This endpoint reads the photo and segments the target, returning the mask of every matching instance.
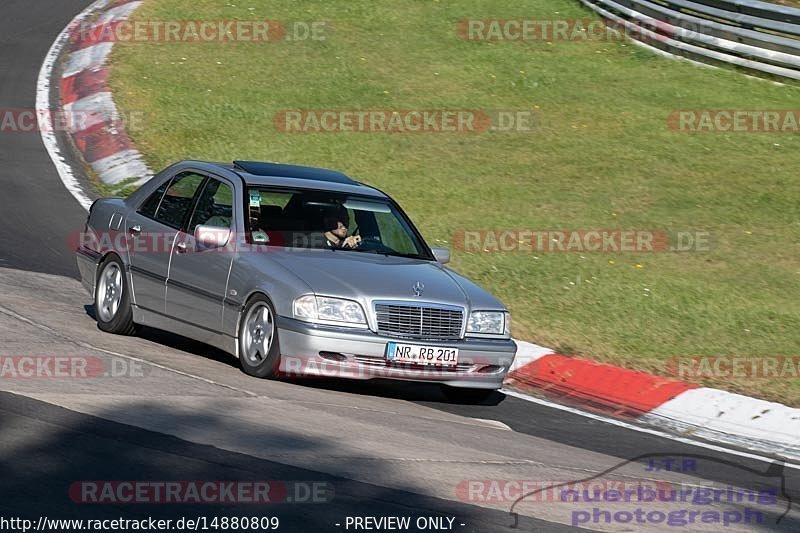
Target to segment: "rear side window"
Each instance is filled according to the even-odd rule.
[[[188,213],[191,208],[193,199],[197,191],[203,182],[205,177],[201,175],[187,172],[179,175],[173,179],[171,183],[159,205],[154,218],[159,222],[177,229],[181,227]]]
[[[285,214],[284,210],[295,193],[290,192],[250,189],[249,197],[250,203],[250,229],[253,231],[266,231],[290,229],[295,229],[296,221],[289,220],[289,215]]]

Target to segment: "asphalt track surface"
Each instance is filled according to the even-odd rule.
[[[85,218],[85,213],[63,186],[37,131],[14,133],[4,133],[0,142],[0,232],[2,250],[0,266],[9,267],[76,277],[77,271],[67,246],[68,232],[82,229]],[[53,41],[70,20],[88,4],[85,0],[4,0],[0,6],[0,105],[4,109],[33,110],[35,106],[36,84],[40,66]]]
[[[224,510],[225,516],[275,516],[279,518],[281,531],[327,531],[337,523],[344,523],[346,516],[362,516],[366,511],[373,516],[411,516],[414,521],[420,516],[456,516],[476,531],[510,530],[511,518],[508,513],[490,510],[322,474],[312,469],[299,468],[207,446],[77,413],[30,399],[0,393],[0,420],[3,426],[23,427],[32,432],[55,432],[44,445],[31,447],[11,460],[0,461],[4,475],[3,499],[0,505],[3,514],[36,520],[44,514],[62,519],[114,519],[123,514],[118,506],[76,506],[64,488],[77,480],[136,479],[162,479],[167,471],[170,479],[244,481],[255,479],[272,480],[290,480],[331,487],[335,495],[331,503],[309,503],[274,505],[267,511],[262,507],[255,512],[251,504],[227,505]],[[124,515],[128,519],[212,516],[220,512],[200,505],[148,505],[139,505],[134,511],[125,508]],[[568,527],[539,520],[526,519],[518,525],[525,530],[569,531]],[[305,491],[297,491],[304,499]]]
[[[279,516],[283,531],[341,531],[346,516],[452,516],[465,525],[456,531],[503,531],[513,523],[509,502],[488,506],[457,500],[447,488],[450,479],[514,478],[516,463],[523,479],[580,479],[609,470],[630,468],[624,462],[648,453],[697,458],[702,467],[688,473],[674,473],[684,482],[751,488],[772,487],[781,476],[790,497],[800,502],[800,471],[791,469],[769,471],[767,463],[639,432],[498,393],[485,406],[447,404],[436,387],[404,383],[335,381],[267,382],[243,376],[230,357],[201,344],[154,330],[145,330],[140,338],[119,338],[96,332],[87,299],[73,279],[77,274],[72,254],[66,245],[69,232],[81,230],[86,213],[63,187],[37,133],[0,132],[0,355],[76,350],[136,357],[159,366],[141,383],[110,381],[89,384],[0,381],[0,517],[117,518],[234,515]],[[237,480],[255,479],[324,481],[336,488],[331,503],[280,505],[270,507],[170,505],[78,505],[68,497],[67,488],[77,480],[126,480],[130,479]],[[33,109],[38,72],[48,48],[67,22],[89,3],[84,0],[5,0],[0,8],[0,109]],[[476,458],[502,456],[493,472],[490,461],[443,460],[427,449],[427,466],[400,456],[404,438],[411,443],[421,434],[444,453],[475,452]],[[544,509],[521,517],[517,531],[572,531],[557,512]],[[795,512],[775,525],[778,509],[759,530],[800,530]],[[269,415],[270,402],[281,403],[281,413]],[[257,400],[263,412],[247,412]],[[234,433],[238,423],[249,432]],[[609,529],[638,529],[613,525]]]

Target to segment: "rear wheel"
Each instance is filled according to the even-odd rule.
[[[471,404],[479,404],[484,402],[491,398],[496,392],[494,389],[482,389],[472,388],[454,387],[446,385],[442,385],[441,388],[443,394],[447,400],[454,403]]]
[[[109,255],[100,265],[95,286],[95,313],[99,329],[111,333],[123,335],[134,335],[139,328],[133,321],[133,313],[131,304],[129,287],[122,262],[117,255]]]
[[[240,326],[238,341],[238,349],[240,365],[244,372],[255,377],[274,379],[279,377],[280,353],[276,320],[277,316],[271,303],[265,296],[257,295],[250,299],[244,310]]]

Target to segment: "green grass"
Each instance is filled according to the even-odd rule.
[[[592,15],[574,0],[502,1],[346,1],[252,0],[232,6],[208,0],[148,0],[135,16],[140,19],[239,19],[324,20],[330,29],[326,41],[261,44],[127,44],[114,47],[112,85],[122,111],[144,110],[144,126],[131,135],[154,169],[183,158],[229,161],[235,158],[269,160],[336,168],[389,192],[404,206],[432,245],[449,244],[458,229],[530,228],[535,229],[649,228],[712,232],[714,248],[702,253],[616,254],[469,254],[454,250],[452,266],[502,298],[514,313],[514,335],[561,351],[664,374],[665,361],[679,355],[796,355],[800,350],[800,137],[789,134],[690,134],[669,130],[665,118],[675,109],[797,109],[800,89],[661,58],[629,43],[466,42],[455,37],[455,24],[463,18],[586,18]],[[529,133],[433,134],[285,134],[273,128],[273,114],[286,109],[438,109],[534,110],[536,127]],[[800,406],[800,379],[776,381],[712,380],[705,383]]]
[[[800,0],[766,0],[772,3],[775,3],[784,6],[796,8],[800,8]]]

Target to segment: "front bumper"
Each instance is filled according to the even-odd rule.
[[[297,376],[339,377],[353,379],[373,379],[377,378],[439,383],[460,387],[498,389],[513,361],[517,347],[512,339],[465,339],[449,342],[428,341],[386,337],[367,330],[311,324],[281,316],[278,321],[279,340],[281,355],[280,371],[289,377]],[[455,348],[459,348],[459,363],[455,368],[433,366],[387,363],[386,357],[387,343],[393,341]]]

